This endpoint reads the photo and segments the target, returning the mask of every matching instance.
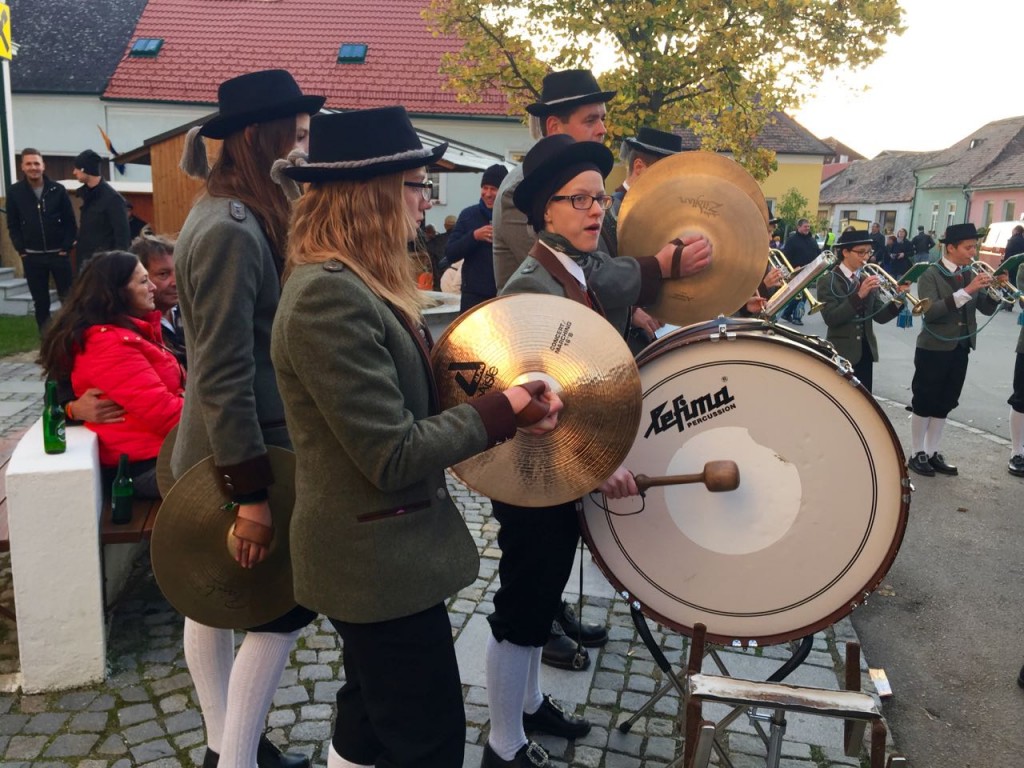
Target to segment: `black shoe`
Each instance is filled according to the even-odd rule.
[[[1012,456],[1008,463],[1008,470],[1010,474],[1020,477],[1024,477],[1024,455],[1019,454]]]
[[[936,452],[929,457],[928,461],[930,465],[935,471],[945,475],[953,476],[958,475],[958,470],[956,466],[948,464],[945,460],[942,454]]]
[[[512,760],[507,761],[498,756],[491,747],[489,743],[485,744],[480,768],[547,768],[553,765],[549,760],[549,755],[543,747],[531,741],[519,749]]]
[[[804,325],[802,321],[802,320],[793,318],[790,322],[794,325],[798,326],[802,326]]]
[[[908,468],[918,474],[931,477],[935,475],[935,471],[932,466],[927,456],[924,452],[918,452],[911,457],[908,461]]]
[[[583,718],[574,715],[566,711],[548,695],[544,695],[542,703],[535,713],[523,713],[523,721],[524,729],[528,732],[539,732],[558,737],[569,739],[573,739],[586,735],[591,729],[591,724]]]
[[[257,768],[310,768],[310,759],[301,753],[283,753],[263,734],[260,738],[257,750]],[[219,754],[207,748],[204,757],[203,768],[217,768],[219,760]]]
[[[572,606],[563,600],[561,610],[555,619],[565,635],[574,640],[581,641],[584,647],[602,647],[608,640],[608,633],[605,627],[595,623],[579,621]]]
[[[543,648],[541,659],[543,663],[553,667],[575,671],[585,670],[589,667],[590,659],[587,650],[565,634],[557,622],[552,622],[552,629],[551,636]]]

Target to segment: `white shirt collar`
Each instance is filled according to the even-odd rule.
[[[956,265],[943,256],[940,260],[942,265],[949,273],[953,274],[957,274],[960,268]]]
[[[562,264],[567,270],[579,283],[585,290],[587,286],[585,275],[582,268],[570,257],[552,248],[545,243],[540,242],[541,245],[549,250]]]

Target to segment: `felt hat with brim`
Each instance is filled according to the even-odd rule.
[[[568,134],[556,134],[540,140],[527,154],[523,163],[524,179],[513,192],[513,202],[518,209],[529,216],[537,205],[539,196],[549,197],[556,190],[579,172],[592,169],[598,170],[603,178],[608,175],[614,164],[614,156],[604,145],[597,142],[577,142]],[[566,174],[573,174],[566,179]]]
[[[626,138],[625,142],[636,149],[649,154],[665,157],[682,152],[682,138],[676,134],[642,126],[635,137]]]
[[[850,249],[850,248],[861,245],[874,245],[869,233],[865,230],[850,230],[842,233],[832,246],[834,250]]]
[[[448,146],[447,141],[431,149],[425,149],[403,106],[387,107],[316,116],[311,122],[309,157],[281,170],[285,176],[299,182],[318,182],[348,180],[363,180],[431,165],[443,156]]]
[[[326,97],[303,94],[291,74],[284,69],[254,71],[225,81],[218,88],[218,113],[209,118],[199,131],[200,135],[215,139],[223,139],[249,125],[301,114],[316,114],[324,105]]]
[[[976,240],[980,238],[974,223],[964,223],[951,225],[947,227],[943,236],[939,238],[939,242],[945,244],[955,244],[967,240]]]
[[[586,104],[608,102],[616,95],[617,91],[603,91],[593,74],[588,70],[567,70],[547,74],[543,79],[541,96],[539,101],[526,107],[528,113],[540,118],[555,112],[560,112],[565,109]]]

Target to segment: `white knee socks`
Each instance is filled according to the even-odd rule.
[[[536,712],[543,703],[543,695],[541,690],[539,681],[541,660],[543,647],[537,647],[532,649],[529,671],[527,678],[527,685],[522,708],[523,712],[532,714]]]
[[[912,416],[912,453],[915,455],[922,452],[926,452],[925,447],[925,439],[928,425],[931,420],[931,417],[925,417],[914,414]]]
[[[486,656],[487,693],[490,716],[490,726],[489,745],[502,760],[512,760],[520,748],[528,743],[523,726],[523,708],[528,688],[528,678],[531,672],[531,659],[534,649],[504,641],[500,642],[489,634]]]
[[[943,429],[946,422],[945,418],[930,417],[925,436],[925,452],[930,457],[939,451]]]
[[[207,734],[207,745],[213,752],[220,753],[225,723],[229,684],[234,656],[234,644],[233,631],[208,627],[186,618],[184,624],[184,651],[187,665],[197,692]]]
[[[232,669],[219,768],[255,768],[258,743],[264,729],[267,715],[291,651],[299,634],[297,630],[291,633],[248,632],[240,647]]]
[[[1016,411],[1011,408],[1009,421],[1012,446],[1012,455],[1019,455],[1024,454],[1024,414]]]
[[[341,757],[334,748],[333,743],[329,743],[329,748],[327,762],[327,768],[373,768],[373,766],[367,766],[349,761]]]

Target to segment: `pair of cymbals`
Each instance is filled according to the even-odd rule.
[[[735,313],[749,300],[762,280],[767,263],[768,243],[767,231],[768,211],[765,199],[756,181],[737,163],[713,152],[684,152],[660,160],[645,172],[631,187],[623,202],[618,223],[618,250],[621,254],[639,256],[655,254],[669,241],[689,233],[704,235],[712,244],[713,254],[710,266],[694,276],[665,280],[658,300],[650,309],[651,313],[663,321],[678,325],[688,325]]]
[[[161,591],[174,608],[184,615],[207,626],[236,629],[258,626],[283,615],[295,606],[289,548],[289,526],[295,499],[295,460],[292,451],[269,445],[267,449],[275,481],[269,488],[269,505],[273,519],[274,539],[264,560],[250,569],[242,568],[233,557],[233,538],[230,533],[236,517],[211,456],[192,467],[163,491],[164,485],[170,478],[166,472],[161,486],[164,496],[154,527],[151,544],[151,556],[153,572]]]
[[[456,319],[439,339],[432,352],[432,365],[443,409],[464,403],[489,392],[499,392],[526,381],[542,378],[558,393],[564,404],[554,431],[536,437],[520,429],[515,438],[454,466],[452,472],[470,488],[493,499],[527,508],[554,505],[577,499],[595,488],[618,468],[629,451],[639,425],[642,397],[638,368],[624,340],[605,319],[587,306],[562,297],[539,294],[516,294],[486,301]]]

